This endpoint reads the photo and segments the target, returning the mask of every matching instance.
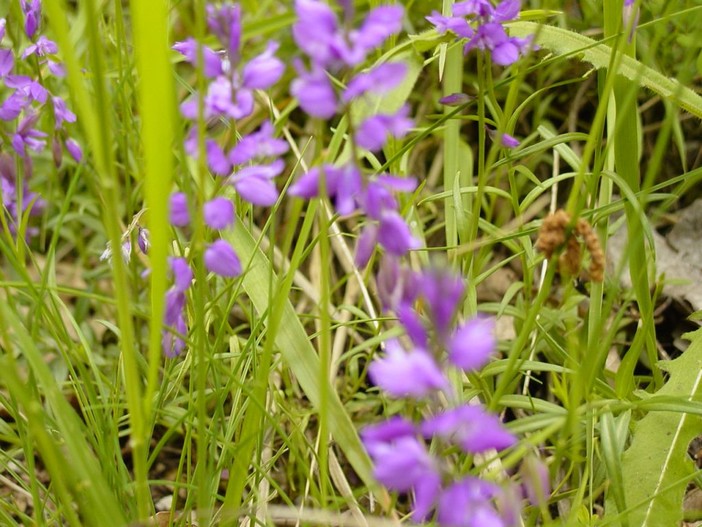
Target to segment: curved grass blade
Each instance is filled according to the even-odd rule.
[[[607,68],[610,63],[612,48],[605,44],[565,29],[528,22],[516,22],[509,25],[512,35],[522,37],[529,35],[537,35],[536,42],[540,47],[562,56],[572,56],[593,65],[597,69]],[[667,77],[629,56],[622,56],[619,65],[618,73],[631,80],[671,101],[688,112],[702,119],[702,97],[689,88],[685,87],[676,80]]]

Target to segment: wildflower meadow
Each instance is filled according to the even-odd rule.
[[[702,103],[702,3],[697,0],[238,0],[0,0],[0,526],[288,526],[385,527],[426,524],[442,527],[607,526],[611,527],[702,526]]]

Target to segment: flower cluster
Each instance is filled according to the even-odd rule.
[[[198,46],[203,56],[203,71],[209,82],[206,92],[203,97],[203,119],[240,120],[252,114],[254,110],[254,91],[268,89],[278,82],[284,73],[285,65],[274,55],[279,45],[272,41],[268,43],[266,50],[244,64],[241,55],[241,10],[239,4],[218,7],[207,5],[207,20],[209,28],[218,38],[224,49],[217,51],[198,43],[192,38],[175,44],[173,48],[185,56],[186,60],[194,66],[198,65]],[[282,173],[285,164],[276,157],[287,152],[287,142],[273,138],[273,127],[271,123],[264,123],[259,130],[241,139],[236,146],[221,144],[214,138],[206,138],[205,151],[208,167],[213,174],[227,178],[226,182],[234,186],[238,194],[244,199],[256,205],[270,206],[276,202],[278,193],[271,179]],[[181,112],[186,119],[197,120],[199,97],[197,93],[181,104]],[[185,147],[188,154],[197,158],[199,149],[196,126],[192,126],[187,136]]]
[[[238,4],[218,6],[207,5],[207,21],[210,31],[219,39],[222,49],[216,51],[190,38],[173,46],[192,66],[198,66],[201,55],[203,72],[208,81],[207,91],[202,96],[202,117],[207,120],[238,121],[253,114],[255,102],[255,91],[271,88],[283,75],[285,66],[275,55],[278,45],[274,42],[269,42],[265,51],[246,63],[241,58],[241,10]],[[233,186],[239,196],[254,205],[271,206],[278,200],[278,191],[272,179],[284,171],[285,164],[279,157],[288,151],[288,143],[275,137],[273,123],[266,121],[257,130],[234,141],[232,137],[225,138],[205,137],[204,152],[208,167],[212,174],[223,179],[225,184]],[[175,283],[166,295],[166,313],[164,322],[163,351],[169,358],[180,354],[185,346],[182,336],[188,332],[185,317],[186,292],[192,278],[192,272],[184,258],[175,258],[170,261]],[[207,270],[223,277],[234,278],[242,273],[241,263],[233,247],[223,239],[219,238],[210,243],[204,251],[203,259]],[[228,230],[235,221],[234,203],[227,197],[215,196],[203,204],[201,213],[206,225],[214,231]],[[193,123],[186,137],[185,150],[190,156],[199,157],[200,147],[196,122],[199,117],[199,96],[197,92],[180,106],[182,115]],[[190,225],[192,208],[185,193],[175,191],[170,197],[170,223],[175,227],[186,228]]]
[[[187,332],[187,325],[185,319],[186,298],[185,293],[190,286],[193,278],[193,273],[186,259],[171,257],[169,261],[174,283],[166,295],[166,308],[164,324],[170,329],[164,329],[162,336],[162,347],[166,356],[174,357],[180,354],[185,348],[183,337]]]
[[[385,308],[395,311],[408,336],[408,346],[395,339],[387,342],[384,356],[373,361],[369,367],[369,376],[373,383],[391,396],[430,401],[433,394],[442,392],[452,407],[434,412],[432,416],[418,424],[397,416],[362,430],[362,439],[375,465],[375,477],[390,490],[414,493],[413,517],[417,521],[425,521],[436,511],[436,519],[442,526],[469,527],[484,525],[506,526],[512,524],[516,516],[514,505],[500,485],[470,476],[454,477],[448,458],[431,455],[426,446],[426,440],[433,440],[449,449],[456,448],[467,454],[482,454],[512,446],[517,440],[502,424],[498,417],[488,412],[480,404],[462,404],[458,395],[453,393],[447,375],[449,367],[469,372],[477,371],[487,363],[496,348],[493,320],[477,317],[463,323],[457,323],[455,319],[464,290],[463,282],[458,276],[439,270],[418,273],[402,267],[396,258],[386,257],[382,262],[378,277],[378,291]],[[427,317],[422,317],[414,307],[418,300],[425,306]]]
[[[3,203],[7,211],[9,228],[13,234],[17,232],[23,214],[36,215],[41,213],[45,205],[44,200],[29,190],[28,181],[33,172],[32,153],[44,150],[49,134],[41,129],[40,122],[45,120],[52,124],[51,149],[56,166],[61,166],[64,148],[76,162],[82,161],[82,151],[78,143],[69,136],[66,124],[76,122],[76,115],[68,109],[64,100],[50,91],[48,84],[51,76],[64,77],[64,68],[55,58],[58,48],[55,42],[38,33],[41,17],[41,4],[39,0],[21,0],[20,5],[24,18],[24,31],[29,43],[17,58],[12,48],[0,47],[0,81],[9,92],[0,105],[0,120],[5,122],[10,130],[4,129],[0,132],[0,146],[4,152],[0,160],[0,177]],[[0,46],[4,43],[8,27],[5,19],[0,19]],[[33,72],[31,76],[18,73],[21,65]],[[28,229],[27,234],[35,234],[35,229]],[[20,163],[16,165],[13,155],[20,159]],[[21,167],[22,173],[17,173],[16,166]],[[13,44],[19,44],[19,36]]]
[[[531,48],[531,38],[509,37],[505,30],[503,24],[518,17],[521,6],[521,0],[502,0],[495,8],[489,0],[465,0],[453,4],[451,16],[444,16],[435,11],[427,18],[436,28],[439,33],[450,32],[461,38],[468,39],[463,50],[467,53],[473,49],[486,50],[490,51],[493,62],[499,65],[507,66],[515,62]]]
[[[400,6],[383,6],[372,9],[358,29],[349,29],[349,24],[341,24],[330,7],[318,0],[296,0],[295,7],[298,18],[293,27],[293,36],[299,48],[308,56],[309,68],[298,59],[296,66],[298,77],[291,85],[291,93],[297,98],[302,109],[311,116],[326,119],[347,110],[351,101],[369,94],[383,94],[396,87],[406,75],[406,65],[400,62],[380,63],[369,70],[353,73],[343,90],[336,90],[330,76],[351,72],[388,38],[399,32],[402,26],[403,10]],[[307,199],[321,195],[322,181],[325,195],[334,200],[336,210],[341,216],[360,211],[370,220],[359,238],[357,253],[357,263],[362,266],[366,264],[376,243],[382,245],[390,254],[401,256],[420,245],[398,211],[399,205],[392,192],[412,192],[417,185],[414,179],[397,177],[387,174],[365,179],[355,159],[341,165],[325,164],[314,167],[298,179],[289,189],[289,194]],[[374,152],[381,151],[389,137],[402,138],[413,125],[407,106],[394,113],[372,115],[365,118],[356,128],[353,140],[355,146]],[[351,1],[344,4],[346,21],[353,18]]]

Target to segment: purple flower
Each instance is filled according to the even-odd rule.
[[[415,425],[411,422],[404,418],[399,416],[395,416],[383,422],[365,427],[360,434],[362,441],[372,457],[374,454],[374,447],[383,444],[389,443],[403,437],[411,437],[416,435],[417,431]]]
[[[193,279],[193,273],[186,259],[179,257],[169,257],[169,265],[174,278],[174,289],[180,292],[185,292],[190,286]]]
[[[350,34],[350,40],[357,46],[366,52],[374,49],[378,47],[391,35],[399,33],[402,28],[402,20],[404,13],[404,9],[398,5],[388,5],[374,8],[368,15],[364,22],[359,30]],[[365,58],[365,54],[360,58],[359,63]]]
[[[55,120],[55,127],[57,130],[62,128],[64,122],[72,123],[76,121],[76,116],[73,112],[68,109],[64,100],[59,97],[55,96],[51,98],[54,112]]]
[[[0,79],[6,77],[12,70],[14,66],[14,56],[12,50],[8,49],[0,49]]]
[[[179,313],[176,317],[172,324],[168,324],[168,329],[164,329],[162,333],[162,348],[165,355],[169,358],[173,358],[181,354],[185,348],[185,342],[181,336],[186,334],[188,329],[183,313]],[[182,299],[183,305],[186,297],[181,293],[174,293],[176,302]],[[167,295],[167,304],[169,299]]]
[[[490,1],[491,0],[466,0],[454,3],[452,7],[452,14],[455,16],[476,16],[483,19],[491,17],[494,13],[494,9]]]
[[[0,18],[0,42],[3,40],[6,32],[6,19],[4,18]]]
[[[430,270],[422,275],[421,286],[421,290],[428,306],[433,324],[440,338],[444,339],[455,315],[460,300],[463,295],[464,289],[464,283],[460,276],[441,270]]]
[[[150,235],[149,230],[140,226],[138,228],[137,241],[139,248],[143,254],[148,254],[150,247]]]
[[[205,116],[208,118],[214,116],[226,116],[236,119],[240,119],[251,114],[253,110],[253,94],[248,90],[236,90],[229,79],[223,76],[219,76],[215,81],[210,84],[204,101],[205,107]]]
[[[298,63],[296,67],[299,76],[292,83],[290,89],[291,94],[297,98],[301,108],[311,116],[326,119],[333,117],[337,111],[337,103],[336,94],[329,79],[324,71],[314,66],[309,73]]]
[[[224,277],[238,277],[242,272],[242,268],[239,259],[231,245],[222,239],[214,241],[205,251],[204,256],[205,267],[210,271]]]
[[[324,176],[326,194],[331,198],[335,198],[335,209],[341,215],[351,214],[356,208],[356,198],[360,195],[362,188],[362,178],[358,169],[354,164],[350,163],[338,167],[326,164],[321,167],[314,167],[298,179],[287,191],[291,195],[306,198],[318,197],[320,190],[320,177]]]
[[[274,55],[279,46],[277,42],[270,41],[265,52],[255,57],[244,66],[242,72],[242,85],[251,89],[267,89],[274,85],[282,76],[285,69],[284,63]]]
[[[405,178],[388,175],[380,175],[368,183],[360,199],[363,209],[369,217],[377,220],[381,219],[384,212],[389,210],[394,211],[398,209],[398,203],[391,191],[402,192],[410,192],[414,191],[417,185],[417,180],[413,178]]]
[[[33,54],[40,56],[44,56],[54,54],[58,52],[58,48],[57,44],[46,37],[42,35],[37,40],[34,44],[29,45],[22,54],[22,58],[24,59]]]
[[[383,358],[374,360],[369,367],[369,376],[373,383],[392,396],[397,397],[409,397],[418,399],[423,397],[436,390],[447,387],[447,381],[438,366],[429,354],[423,350],[417,349],[411,352],[405,352],[397,340],[389,340],[386,344],[386,352]]]
[[[400,84],[405,76],[407,71],[407,65],[398,61],[393,63],[385,63],[378,66],[365,73],[361,73],[352,78],[342,96],[342,100],[347,103],[353,99],[369,92],[376,93],[384,93],[394,88]]]
[[[398,320],[405,330],[406,334],[410,338],[414,345],[422,348],[426,348],[429,340],[427,331],[422,320],[415,310],[411,306],[410,304],[402,304],[396,309]]]
[[[504,22],[516,19],[519,15],[521,7],[521,0],[503,0],[494,10],[492,19],[497,22]]]
[[[42,150],[46,146],[46,142],[43,138],[47,137],[47,134],[36,129],[34,127],[40,115],[31,113],[27,115],[18,125],[17,131],[13,136],[11,142],[13,148],[20,156],[24,156],[26,152],[26,148],[36,151]]]
[[[491,483],[475,478],[469,477],[449,486],[441,492],[438,502],[437,523],[443,527],[504,527],[508,525],[493,506],[492,501],[500,492],[500,488]]]
[[[403,137],[410,130],[413,125],[413,121],[408,117],[409,111],[409,106],[404,106],[395,114],[384,114],[372,116],[364,121],[360,126],[355,135],[355,138],[358,145],[371,151],[378,151],[384,146],[388,135],[391,135],[397,138]]]
[[[439,99],[439,103],[444,105],[451,106],[460,106],[469,102],[475,98],[463,93],[454,93]]]
[[[232,168],[231,163],[218,143],[215,140],[209,139],[206,142],[206,158],[209,169],[215,174],[219,176],[226,176],[230,174]],[[196,153],[196,146],[191,149]]]
[[[335,46],[339,43],[338,24],[336,16],[329,6],[316,0],[295,0],[295,11],[297,15],[297,20],[293,26],[293,38],[300,49],[313,59],[315,63],[324,66],[339,58]]]
[[[254,205],[267,206],[274,205],[278,198],[278,191],[275,185],[271,180],[282,172],[285,166],[284,162],[279,159],[268,165],[263,164],[247,166],[229,177],[228,182],[233,185],[241,197]]]
[[[416,429],[412,423],[401,417],[395,416],[384,422],[364,428],[360,433],[364,445],[375,465],[374,475],[376,479],[390,488],[401,492],[414,491],[415,497],[413,516],[414,521],[424,521],[435,504],[441,488],[441,480],[435,460],[428,454],[424,445],[415,438]]]
[[[412,235],[409,227],[400,214],[394,211],[385,211],[381,216],[377,233],[377,241],[381,245],[390,253],[397,256],[401,256],[412,250],[420,248],[422,243]]]
[[[439,34],[443,34],[447,32],[451,32],[462,38],[471,38],[474,33],[473,29],[465,18],[455,16],[449,17],[444,16],[435,10],[431,15],[425,18],[434,25]]]
[[[512,136],[508,134],[505,133],[501,135],[501,145],[507,148],[515,148],[519,146],[520,145],[520,141]]]
[[[222,197],[217,197],[204,204],[204,218],[207,225],[214,229],[224,229],[232,225],[234,221],[234,205],[229,199]]]
[[[171,194],[170,199],[170,214],[169,218],[172,225],[179,227],[186,227],[190,222],[190,217],[188,209],[187,196],[181,192]]]
[[[237,66],[239,59],[239,53],[241,37],[241,12],[239,4],[224,5],[218,8],[211,4],[207,4],[207,22],[209,28],[225,46],[231,66]]]
[[[495,336],[495,324],[493,319],[488,318],[476,317],[459,327],[451,338],[448,344],[449,360],[458,367],[464,370],[478,370],[486,364],[495,350],[497,342]]]
[[[28,38],[32,39],[37,31],[41,15],[41,5],[40,0],[21,0],[21,8],[25,16],[25,32]]]
[[[207,46],[202,46],[204,66],[203,72],[206,77],[211,78],[217,77],[223,73],[221,60],[217,53]],[[188,38],[187,40],[175,43],[171,48],[182,54],[191,65],[197,66],[198,60],[198,54],[197,50],[198,44],[194,38]]]
[[[270,121],[265,121],[257,132],[244,136],[230,152],[229,157],[230,162],[235,165],[240,165],[255,159],[279,156],[289,151],[287,142],[281,139],[273,138],[274,128]]]
[[[513,445],[516,441],[515,437],[505,429],[498,417],[487,412],[479,405],[462,405],[427,420],[421,426],[421,430],[425,437],[439,436],[457,445],[467,453],[479,454],[491,449],[501,450]]]
[[[400,307],[405,305],[409,306],[417,298],[419,291],[419,275],[409,268],[400,266],[399,258],[388,255],[381,260],[378,272],[376,276],[376,282],[379,296],[385,309],[389,309],[396,310]]]
[[[411,490],[415,483],[437,472],[434,460],[427,451],[423,443],[413,436],[403,435],[386,441],[374,441],[365,444],[375,465],[374,474],[377,480],[388,488],[396,491],[405,492]]]
[[[80,146],[76,141],[71,138],[67,138],[65,142],[65,146],[67,150],[73,159],[78,163],[82,161],[83,154],[82,150]]]
[[[178,257],[170,257],[168,261],[174,280],[174,284],[166,294],[164,321],[165,328],[162,334],[162,349],[167,357],[175,357],[183,351],[185,343],[181,336],[187,334],[187,326],[184,315],[186,298],[185,293],[190,286],[193,278],[193,272],[185,259]]]

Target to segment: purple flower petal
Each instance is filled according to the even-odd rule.
[[[242,272],[242,268],[239,259],[231,245],[225,241],[220,239],[214,242],[205,250],[204,257],[205,266],[210,271],[224,277],[238,277]]]
[[[437,513],[437,524],[447,527],[507,527],[506,523],[493,506],[491,500],[499,491],[495,485],[477,478],[470,477],[451,485],[442,492],[438,502]]]
[[[333,45],[337,39],[338,25],[336,16],[330,7],[324,3],[316,0],[295,0],[295,11],[297,15],[297,20],[293,26],[293,37],[297,45],[303,52],[311,57],[315,63],[323,67],[327,65],[338,56]]]
[[[190,286],[193,279],[193,273],[186,259],[179,257],[170,257],[168,260],[170,268],[174,278],[174,289],[182,293],[186,291]]]
[[[375,443],[369,453],[375,465],[374,475],[377,480],[389,489],[401,492],[406,492],[412,489],[416,483],[437,474],[436,463],[424,446],[417,438],[409,436],[402,436],[389,443]]]
[[[273,138],[274,129],[271,121],[265,121],[257,132],[252,133],[243,137],[229,153],[229,158],[232,164],[239,165],[258,158],[273,157],[281,155],[287,152],[289,147],[287,142],[281,139]]]
[[[255,205],[268,206],[275,204],[278,198],[278,191],[271,179],[275,177],[281,173],[285,165],[282,160],[277,160],[268,165],[253,165],[244,168],[229,178],[229,182],[234,185],[238,193],[247,201]]]
[[[502,450],[516,443],[516,439],[503,425],[498,417],[485,411],[480,405],[463,405],[426,420],[421,426],[421,430],[424,436],[428,438],[434,436],[441,437],[455,444],[468,453],[479,454],[491,449]]]
[[[14,56],[12,50],[6,49],[0,49],[0,78],[3,78],[9,74],[14,66]]]
[[[429,308],[432,321],[437,332],[442,339],[446,337],[446,333],[452,322],[465,287],[462,278],[459,276],[440,269],[426,271],[422,276],[420,288]]]
[[[495,325],[494,320],[490,318],[476,317],[459,327],[448,343],[449,359],[456,366],[464,370],[478,370],[486,364],[495,351],[497,343],[495,335]]]
[[[83,155],[82,149],[76,141],[71,138],[67,138],[65,142],[65,146],[67,150],[71,156],[75,161],[79,163],[82,161]]]
[[[169,219],[171,224],[178,227],[186,227],[190,222],[190,217],[188,209],[187,197],[183,192],[172,193],[170,200],[170,212]]]
[[[419,241],[412,236],[409,227],[401,216],[397,213],[393,211],[385,211],[381,218],[378,233],[378,242],[390,253],[397,256],[401,256],[414,249],[418,249],[421,245]]]
[[[213,4],[207,4],[207,21],[209,29],[215,34],[225,47],[229,56],[230,61],[234,66],[238,63],[241,33],[241,10],[239,4],[226,4],[216,8]]]
[[[232,166],[229,160],[217,142],[209,138],[206,142],[206,154],[208,167],[213,173],[219,176],[226,176],[230,174]]]
[[[427,520],[441,492],[441,478],[438,472],[426,471],[422,478],[417,478],[413,487],[415,497],[413,507],[412,518],[416,523],[421,523]]]
[[[355,263],[358,268],[364,268],[368,263],[377,244],[377,237],[378,229],[376,224],[370,224],[365,226],[357,242],[355,254]]]
[[[222,62],[217,53],[207,46],[202,46],[204,66],[203,72],[206,78],[215,78],[223,73]],[[188,38],[187,40],[179,42],[172,46],[174,50],[182,54],[191,65],[197,67],[198,63],[198,42],[193,38]]]
[[[320,167],[314,167],[298,178],[288,189],[288,194],[294,196],[309,199],[318,196],[319,190],[319,180],[321,173]]]
[[[149,230],[140,226],[138,228],[137,241],[139,249],[141,250],[143,254],[148,254],[151,245],[150,242],[150,235]]]
[[[299,77],[292,82],[290,89],[291,94],[298,99],[300,106],[305,112],[311,116],[324,119],[328,119],[335,115],[337,111],[337,103],[336,94],[332,86],[330,81],[322,69],[313,69],[313,72],[298,71]]]
[[[281,60],[273,55],[278,48],[278,42],[269,42],[265,52],[255,57],[244,66],[242,73],[242,85],[251,89],[267,89],[274,85],[282,76],[285,69],[285,65]]]
[[[515,148],[519,146],[520,145],[520,141],[514,137],[508,134],[504,133],[501,137],[501,145],[507,148]]]
[[[384,114],[373,116],[365,120],[360,126],[355,135],[355,138],[358,145],[371,151],[378,151],[383,147],[389,134],[397,138],[403,137],[410,130],[413,125],[413,121],[407,117],[409,109],[406,105],[395,114]]]
[[[441,389],[447,386],[447,381],[438,366],[428,353],[418,349],[409,353],[404,350],[396,340],[389,340],[386,344],[386,352],[383,358],[374,360],[369,367],[368,372],[372,382],[393,397],[407,397],[419,399],[436,390]]]
[[[521,6],[521,0],[504,0],[498,4],[494,11],[493,20],[497,22],[503,22],[513,20],[518,17]]]
[[[360,435],[365,447],[370,451],[374,445],[381,443],[389,443],[395,440],[404,437],[416,435],[416,427],[411,421],[399,416],[395,416],[383,422],[365,427],[360,433]]]
[[[451,106],[460,106],[467,103],[475,98],[463,93],[454,93],[439,99],[439,103],[444,105]]]
[[[361,73],[357,75],[348,83],[347,88],[343,93],[342,100],[347,103],[353,99],[368,92],[377,93],[384,93],[389,91],[399,85],[405,77],[407,70],[406,64],[399,62],[382,64],[365,73]]]
[[[41,4],[40,0],[24,0],[19,3],[25,16],[25,33],[30,40],[33,38],[38,28],[41,17]]]
[[[374,8],[368,15],[358,32],[350,34],[352,42],[366,50],[371,50],[377,48],[390,36],[399,33],[402,28],[402,20],[404,13],[404,9],[398,5],[388,5]]]
[[[217,197],[205,203],[203,208],[204,218],[207,225],[213,229],[224,229],[230,226],[234,223],[234,205],[229,199],[222,197]]]
[[[471,38],[475,33],[465,18],[456,16],[448,17],[441,15],[439,12],[435,11],[430,15],[425,18],[434,25],[439,34],[443,34],[449,31],[463,38]]]

